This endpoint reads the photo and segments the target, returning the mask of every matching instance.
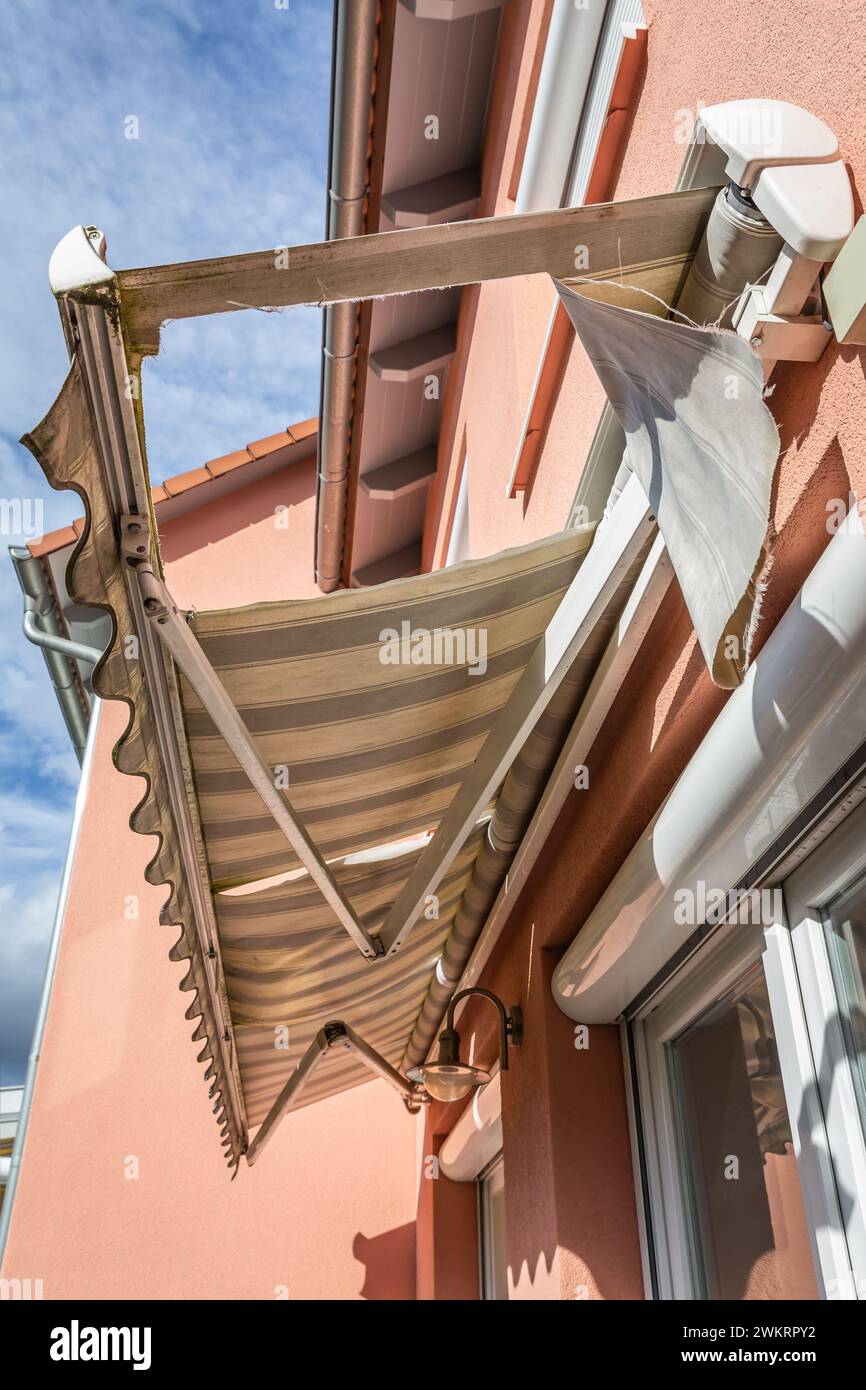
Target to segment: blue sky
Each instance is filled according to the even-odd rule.
[[[0,498],[42,499],[45,531],[67,523],[82,511],[77,499],[52,493],[18,437],[46,413],[68,365],[56,307],[47,285],[47,262],[57,241],[77,223],[98,225],[107,236],[109,264],[121,268],[319,240],[324,234],[331,20],[331,0],[326,0],[233,0],[0,0],[4,48],[0,94],[0,231],[4,292],[0,357]],[[5,548],[25,538],[3,533],[0,566],[0,1083],[17,1084],[23,1077],[79,772],[40,653],[21,636],[21,596]],[[303,308],[286,314],[239,313],[166,326],[160,358],[145,365],[143,383],[150,469],[155,483],[318,412],[320,314]]]

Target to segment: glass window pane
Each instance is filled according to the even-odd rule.
[[[480,1181],[481,1248],[482,1252],[482,1293],[484,1299],[497,1300],[508,1300],[505,1201],[504,1164],[500,1157]]]
[[[852,1066],[862,1124],[866,1131],[866,879],[862,879],[829,905],[825,919],[829,938],[831,966],[835,979],[842,1029]]]
[[[818,1294],[764,976],[758,964],[728,996],[699,1017],[670,1046],[691,1231],[693,1272],[699,1298],[735,1300],[817,1298]]]

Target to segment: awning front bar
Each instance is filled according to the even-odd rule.
[[[625,270],[637,282],[648,272],[670,266],[674,274],[694,252],[717,191],[703,188],[620,202],[396,230],[289,248],[280,247],[256,253],[119,271],[117,281],[126,340],[134,354],[157,353],[160,327],[165,321],[245,309],[268,309],[363,300],[543,272],[562,279],[581,277],[619,279]]]

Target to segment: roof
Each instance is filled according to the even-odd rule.
[[[213,501],[240,486],[246,486],[271,472],[314,453],[318,431],[318,418],[312,417],[290,426],[285,430],[251,442],[243,448],[215,458],[201,465],[171,477],[153,489],[152,498],[159,519],[167,521],[187,510]],[[46,556],[76,543],[83,532],[86,518],[80,517],[71,524],[48,533],[27,546],[34,557]]]

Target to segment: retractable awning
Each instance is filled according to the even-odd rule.
[[[649,550],[658,516],[708,661],[715,662],[729,596],[738,610],[759,557],[777,440],[762,400],[761,367],[742,340],[692,328],[685,374],[679,349],[643,377],[626,363],[629,335],[646,335],[645,316],[616,304],[570,308],[580,333],[600,339],[593,356],[615,407],[621,405],[633,474],[602,522],[487,559],[365,590],[192,616],[179,611],[163,581],[142,442],[140,391],[132,390],[142,350],[153,350],[174,293],[180,315],[243,305],[227,298],[242,286],[249,303],[296,302],[312,278],[323,300],[457,283],[538,268],[562,275],[574,261],[575,234],[590,242],[595,282],[631,265],[636,285],[659,292],[683,274],[711,200],[704,190],[663,200],[393,233],[291,252],[282,280],[258,257],[113,275],[97,252],[100,234],[80,232],[53,263],[53,279],[74,361],[54,408],[27,440],[54,487],[73,487],[87,500],[87,527],[69,565],[68,589],[78,602],[108,608],[116,622],[113,642],[92,678],[99,696],[127,701],[131,721],[114,754],[119,770],[146,778],[146,790],[130,824],[160,838],[147,880],[170,887],[160,920],[182,926],[173,956],[190,962],[185,981],[229,1160],[233,1166],[321,1026],[337,1013],[394,1066],[424,1046],[432,1017],[447,997],[526,819],[508,769],[554,759]],[[304,1092],[304,1104],[368,1078],[352,1055],[326,1061]],[[718,489],[695,490],[691,460],[722,478],[728,526],[718,526]],[[732,370],[738,378],[736,406],[729,409],[719,383]],[[735,683],[744,657],[721,671]],[[750,486],[734,485],[748,459]],[[690,394],[690,382],[700,381],[700,409]]]

